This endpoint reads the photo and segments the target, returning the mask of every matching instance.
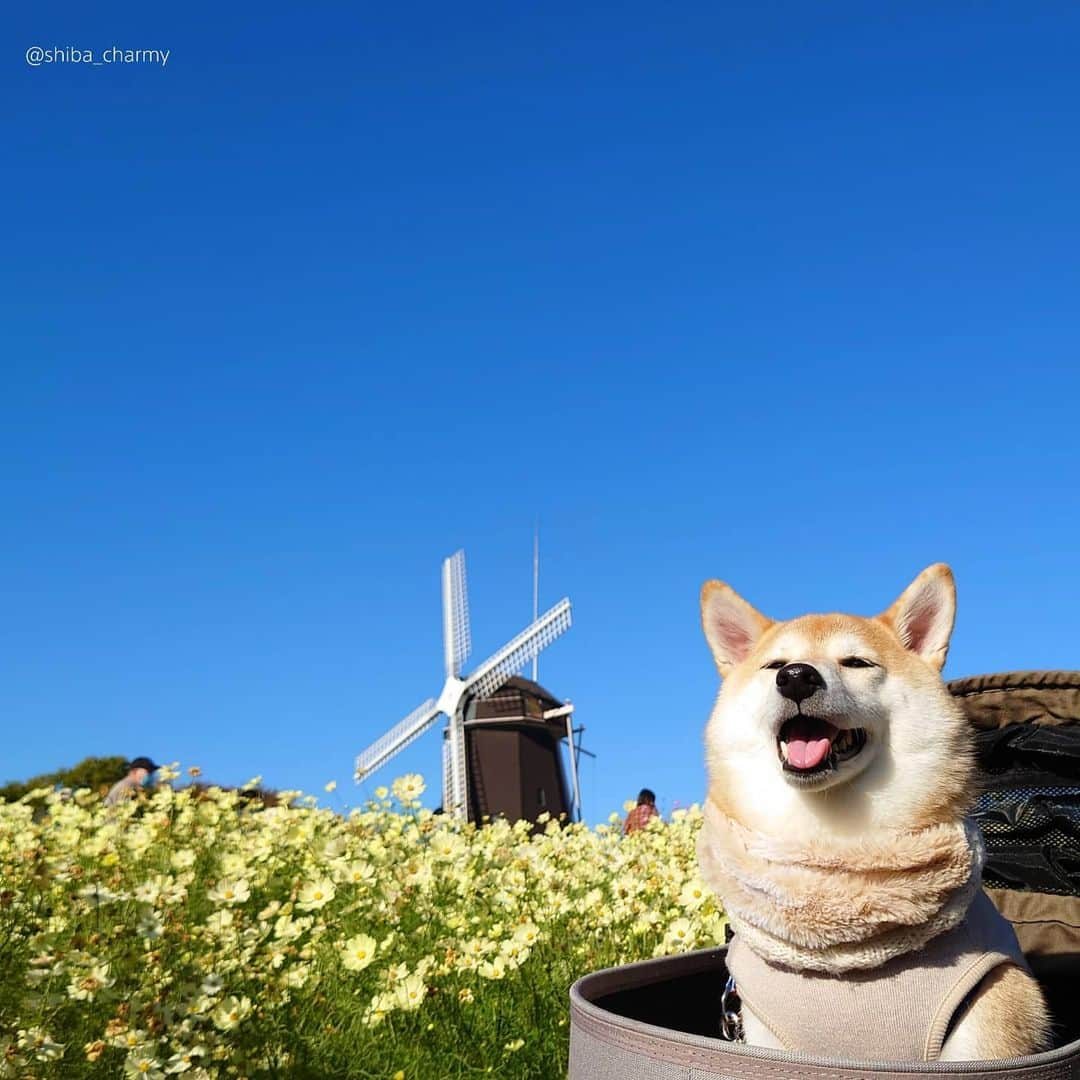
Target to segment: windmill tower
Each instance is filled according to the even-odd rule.
[[[562,599],[467,676],[461,669],[471,650],[464,551],[459,551],[444,561],[442,571],[444,658],[446,678],[438,698],[427,700],[358,755],[354,775],[359,783],[434,726],[442,715],[448,719],[443,745],[443,808],[461,817],[478,817],[490,810],[482,777],[486,758],[489,774],[506,772],[511,761],[516,778],[508,786],[526,789],[537,776],[555,777],[565,808],[580,807],[571,715],[574,707],[560,702],[534,683],[514,676],[572,624],[570,599]],[[570,742],[573,788],[572,803],[562,773],[558,741],[565,736]],[[495,737],[484,740],[480,730],[496,728],[523,733],[515,745]],[[540,800],[512,799],[516,817],[529,816],[529,807],[552,801],[541,792]]]

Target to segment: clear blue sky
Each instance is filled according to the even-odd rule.
[[[719,575],[775,617],[822,609],[880,611],[925,564],[944,559],[956,570],[961,607],[947,674],[1080,665],[1077,472],[1080,131],[1080,8],[1073,4],[849,3],[542,5],[44,5],[8,12],[2,80],[4,238],[0,415],[0,714],[6,731],[1,780],[112,752],[200,764],[211,779],[320,789],[331,778],[349,802],[354,753],[440,686],[439,559],[462,545],[468,550],[476,656],[484,656],[529,619],[532,522],[542,521],[542,603],[572,596],[576,626],[544,655],[541,681],[575,702],[597,760],[584,768],[587,817],[596,821],[648,783],[667,808],[702,796],[701,730],[718,683],[698,625],[698,586]],[[166,67],[25,64],[29,45],[172,50]],[[420,769],[438,787],[439,739],[431,735],[384,774]]]

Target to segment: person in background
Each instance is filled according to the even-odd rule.
[[[124,800],[135,796],[141,788],[149,782],[153,774],[159,767],[149,757],[141,756],[132,760],[129,764],[127,774],[114,785],[105,797],[104,804],[108,806],[113,806]]]
[[[655,803],[656,799],[654,792],[644,787],[638,795],[637,804],[628,814],[623,826],[624,835],[644,828],[652,818],[659,816]]]

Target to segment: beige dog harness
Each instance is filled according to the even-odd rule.
[[[998,913],[987,896],[979,890],[963,923],[929,941],[923,948],[892,959],[880,967],[836,975],[804,970],[796,971],[764,961],[737,934],[728,949],[727,966],[737,985],[741,1000],[787,1049],[833,1057],[897,1061],[938,1059],[956,1012],[985,976],[1004,963],[1027,967],[1011,926]]]

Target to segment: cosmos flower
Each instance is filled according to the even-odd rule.
[[[396,779],[391,786],[394,797],[404,804],[410,804],[421,796],[425,790],[425,784],[420,774],[407,774]]]
[[[215,1026],[222,1031],[230,1031],[236,1027],[251,1014],[252,1006],[248,996],[238,997],[234,995],[224,998],[214,1009],[211,1017]]]
[[[306,882],[299,890],[296,906],[299,910],[306,911],[319,910],[332,900],[336,894],[335,886],[329,878],[321,877],[314,880]]]
[[[320,1054],[318,1039],[396,1039],[409,1056],[412,1038],[436,1026],[447,1041],[476,1042],[468,1032],[492,1029],[489,1060],[496,1073],[505,1054],[518,1053],[523,1003],[566,994],[552,978],[723,941],[724,913],[697,876],[695,846],[702,814],[689,806],[664,828],[622,837],[618,821],[612,826],[494,821],[482,828],[420,807],[423,779],[411,774],[387,789],[376,790],[377,801],[342,815],[283,792],[275,806],[252,806],[220,787],[151,793],[133,813],[113,814],[92,791],[50,804],[42,820],[28,803],[0,804],[0,906],[26,929],[25,947],[0,954],[11,1018],[8,1036],[0,1036],[0,1064],[13,1076],[59,1073],[36,1055],[65,1054],[41,1027],[65,992],[89,1023],[74,1062],[60,1058],[71,1075],[182,1076],[187,1080],[284,1075],[308,1052]],[[502,1030],[454,1024],[467,1011],[475,1017],[507,1016]],[[556,1038],[565,1017],[552,1014],[527,1045]],[[383,1058],[419,1076],[410,1056]]]
[[[241,904],[250,898],[250,887],[247,881],[243,879],[230,879],[226,878],[218,882],[207,894],[208,898],[215,903],[228,904]]]
[[[363,970],[371,964],[375,957],[377,946],[375,939],[365,933],[350,938],[341,945],[342,965],[348,970],[356,972]]]

